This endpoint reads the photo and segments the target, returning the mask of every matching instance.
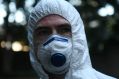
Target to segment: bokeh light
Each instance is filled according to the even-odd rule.
[[[16,41],[12,43],[12,49],[15,53],[16,52],[22,51],[23,46],[22,45],[19,41]]]
[[[69,0],[70,3],[75,6],[81,6],[82,4],[82,0]]]
[[[8,20],[9,23],[13,23],[15,21],[15,17],[14,13],[11,13],[10,15],[9,13]]]
[[[0,17],[5,18],[7,15],[6,8],[5,4],[0,4]]]
[[[112,5],[108,4],[106,4],[105,7],[103,7],[98,10],[98,14],[103,17],[110,15],[113,15],[114,13],[114,7]]]
[[[5,44],[6,49],[9,50],[11,49],[12,45],[13,44],[9,41],[8,40]]]
[[[4,18],[0,17],[0,25],[1,27],[4,23]]]
[[[28,52],[30,50],[29,46],[25,45],[24,44],[22,51],[24,52]]]
[[[24,13],[23,10],[19,9],[18,9],[15,14],[15,21],[16,23],[25,25],[26,23],[26,18]]]
[[[10,12],[15,12],[16,10],[16,3],[14,2],[10,2],[9,4],[9,8]]]
[[[1,41],[0,45],[1,43],[1,48],[5,48],[6,46],[6,42],[5,41]]]
[[[95,28],[99,26],[99,21],[98,20],[94,20],[90,22],[89,25],[91,28]]]

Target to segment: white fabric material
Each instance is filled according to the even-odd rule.
[[[42,46],[39,46],[39,50],[37,56],[38,54],[38,58],[40,62],[44,68],[44,69],[53,74],[63,74],[68,71],[70,63],[70,58],[72,51],[72,45],[71,40],[62,36],[62,37],[58,35],[53,35],[50,37],[49,38],[45,43],[54,38],[54,40],[53,40],[46,45],[44,46],[40,45]],[[57,53],[58,53],[59,53],[65,56],[66,57],[66,61],[64,65],[60,67],[57,67],[53,66],[50,60],[51,60],[51,56]],[[68,41],[57,40],[59,38],[65,39]],[[55,39],[56,37],[57,39]]]
[[[84,26],[79,13],[78,12],[73,6],[64,0],[40,0],[38,4],[35,6],[33,11],[31,12],[28,24],[28,37],[31,48],[30,53],[30,59],[32,64],[34,68],[38,74],[40,78],[41,79],[49,79],[48,76],[43,70],[40,63],[37,60],[34,54],[33,37],[33,32],[36,27],[37,29],[37,25],[36,25],[38,21],[39,20],[44,17],[51,14],[56,14],[61,16],[68,20],[70,22],[72,30],[72,38],[73,44],[72,42],[73,47],[72,51],[73,51],[71,56],[70,68],[65,77],[65,79],[117,79],[103,74],[99,72],[92,68],[90,59],[89,54],[86,38],[84,28]]]

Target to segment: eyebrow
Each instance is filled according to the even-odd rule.
[[[40,29],[45,29],[50,27],[47,26],[40,25],[36,26],[39,27],[34,30],[36,31]],[[67,26],[71,27],[72,26],[68,23],[64,23],[57,26],[58,27]]]
[[[71,25],[67,23],[63,23],[65,24],[58,25],[59,27],[66,26],[70,26],[71,28]]]
[[[50,27],[45,26],[41,26],[37,28],[36,28],[34,32],[36,32],[40,30],[48,29]]]
[[[65,23],[58,25],[58,27],[63,26],[70,26],[70,27],[72,26],[68,23]],[[44,27],[48,27],[49,26],[37,25],[38,28],[34,29],[36,30],[43,27],[44,29]]]

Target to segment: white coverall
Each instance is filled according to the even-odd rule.
[[[47,74],[46,74],[42,68],[40,63],[37,60],[34,54],[33,37],[33,33],[35,28],[37,28],[37,24],[36,26],[37,21],[46,16],[51,14],[55,14],[59,15],[63,17],[70,22],[72,31],[73,49],[72,55],[70,63],[71,63],[70,66],[69,70],[66,74],[65,79],[117,79],[103,74],[97,71],[92,67],[90,59],[89,52],[87,44],[86,36],[85,35],[84,26],[79,13],[78,12],[71,4],[64,0],[40,0],[36,6],[35,6],[33,10],[30,14],[28,24],[28,39],[31,47],[30,54],[30,60],[34,69],[35,69],[38,74],[40,78],[41,79],[49,79]]]

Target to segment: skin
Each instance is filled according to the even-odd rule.
[[[45,17],[38,21],[37,25],[38,25],[34,32],[33,37],[34,35],[34,44],[36,55],[37,57],[37,48],[39,44],[41,45],[52,35],[59,35],[67,37],[71,37],[72,36],[71,33],[71,28],[70,24],[67,20],[62,17],[58,15],[49,15]],[[65,75],[65,74],[58,75],[52,74],[47,72],[47,70],[43,70],[49,75],[49,79],[64,79]]]

